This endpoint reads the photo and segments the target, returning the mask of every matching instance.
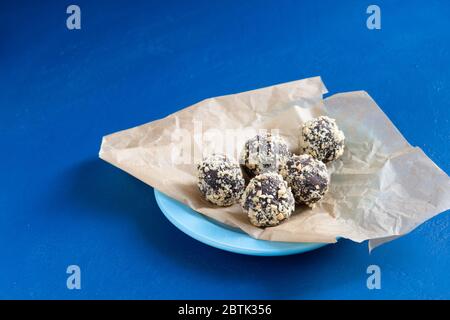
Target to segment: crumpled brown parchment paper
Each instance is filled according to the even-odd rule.
[[[173,198],[186,204],[195,210],[218,221],[240,229],[255,238],[276,241],[299,242],[335,242],[338,236],[359,242],[370,239],[369,247],[373,248],[407,233],[431,217],[450,208],[450,179],[420,148],[412,147],[404,138],[370,96],[364,91],[342,93],[323,99],[326,89],[319,76],[241,93],[207,99],[164,118],[133,128],[108,135],[103,138],[99,157]],[[277,226],[263,229],[252,226],[238,204],[228,207],[217,207],[203,200],[196,186],[196,164],[204,155],[214,152],[223,152],[237,159],[244,143],[261,129],[275,130],[288,141],[292,151],[297,151],[299,128],[303,122],[319,115],[327,115],[335,119],[346,137],[346,148],[343,157],[327,165],[332,177],[329,191],[322,201],[312,209],[299,205],[289,220]]]

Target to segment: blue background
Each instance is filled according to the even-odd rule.
[[[207,97],[233,93],[320,74],[331,93],[359,90],[367,90],[411,143],[421,147],[444,171],[449,172],[450,5],[448,1],[376,1],[382,11],[382,29],[370,31],[366,27],[368,1],[76,1],[82,10],[82,30],[69,31],[66,27],[68,1],[1,1],[0,9],[0,298],[300,298],[440,298],[450,298],[449,256],[450,216],[445,213],[424,224],[410,234],[368,254],[367,245],[344,241],[307,254],[283,257],[250,257],[225,252],[204,245],[186,236],[167,221],[156,205],[152,188],[97,158],[101,136],[160,118]],[[366,267],[371,264],[380,265],[382,272],[382,290],[366,289]],[[66,289],[66,267],[72,264],[80,265],[82,272],[82,290]]]

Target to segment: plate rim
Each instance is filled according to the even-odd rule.
[[[158,206],[168,220],[182,232],[198,241],[210,246],[230,252],[247,255],[260,256],[280,256],[298,254],[318,249],[330,244],[332,243],[313,243],[291,242],[282,242],[296,245],[297,244],[302,246],[292,248],[276,249],[261,249],[241,248],[224,243],[202,234],[194,231],[184,225],[174,218],[173,216],[167,209],[162,202],[162,197],[165,197],[184,206],[186,205],[174,199],[162,192],[154,188],[155,199]],[[203,216],[203,220],[207,223],[209,223],[221,228],[226,229],[226,228],[210,220]],[[242,235],[250,238],[256,241],[269,241],[267,240],[255,239],[245,233],[241,233]],[[230,228],[228,231],[233,232],[240,233],[239,231],[235,231]],[[202,214],[190,208],[189,209],[202,216]],[[268,242],[277,243],[274,241],[270,241]]]

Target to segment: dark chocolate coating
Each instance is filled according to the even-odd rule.
[[[280,173],[285,179],[292,190],[296,202],[300,203],[304,203],[311,206],[322,198],[328,190],[329,180],[327,169],[324,163],[307,154],[302,155],[292,155],[280,169]]]
[[[224,155],[218,154],[213,154],[202,161],[198,166],[198,187],[203,196],[209,201],[220,206],[228,206],[238,202],[244,189],[245,183],[239,164],[233,161]]]
[[[300,147],[303,152],[309,154],[315,158],[324,162],[328,162],[338,158],[344,153],[344,143],[345,137],[342,131],[338,127],[334,119],[332,119],[326,116],[322,116],[306,122],[302,127],[300,139]]]
[[[272,171],[277,172],[281,163],[285,161],[285,160],[290,154],[287,143],[280,137],[269,133],[257,135],[246,142],[243,149],[240,162],[244,167],[249,176],[254,176],[265,172]]]
[[[294,198],[290,189],[287,184],[279,174],[274,172],[266,172],[255,177],[250,181],[242,197],[241,204],[244,210],[248,215],[250,222],[254,225],[260,227],[274,226],[278,224],[289,217],[294,210],[295,206]]]

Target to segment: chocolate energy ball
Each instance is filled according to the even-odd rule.
[[[266,172],[255,177],[250,181],[243,194],[241,200],[241,204],[244,210],[248,215],[250,222],[254,225],[260,227],[265,227],[278,225],[282,221],[288,218],[294,210],[295,202],[293,195],[287,184],[279,174],[274,172]]]
[[[329,182],[329,178],[326,166],[324,163],[307,154],[301,155],[294,155],[287,160],[280,169],[280,174],[284,177],[291,188],[296,202],[300,203],[304,203],[312,207],[313,205],[323,197],[328,190]]]
[[[270,132],[265,134],[259,134],[247,141],[241,154],[240,162],[250,176],[255,176],[262,173],[270,171],[277,172],[281,163],[285,161],[290,154],[287,143],[280,137],[276,135],[272,135]]]
[[[212,203],[221,206],[228,206],[237,203],[245,187],[245,182],[239,164],[233,161],[226,156],[221,154],[213,154],[202,161],[198,166],[198,186],[200,191],[205,198]]]
[[[344,153],[344,143],[345,137],[343,132],[338,127],[334,119],[324,116],[322,116],[308,121],[301,127],[300,146],[304,154],[305,153],[309,154],[319,160],[327,162],[337,159]]]

